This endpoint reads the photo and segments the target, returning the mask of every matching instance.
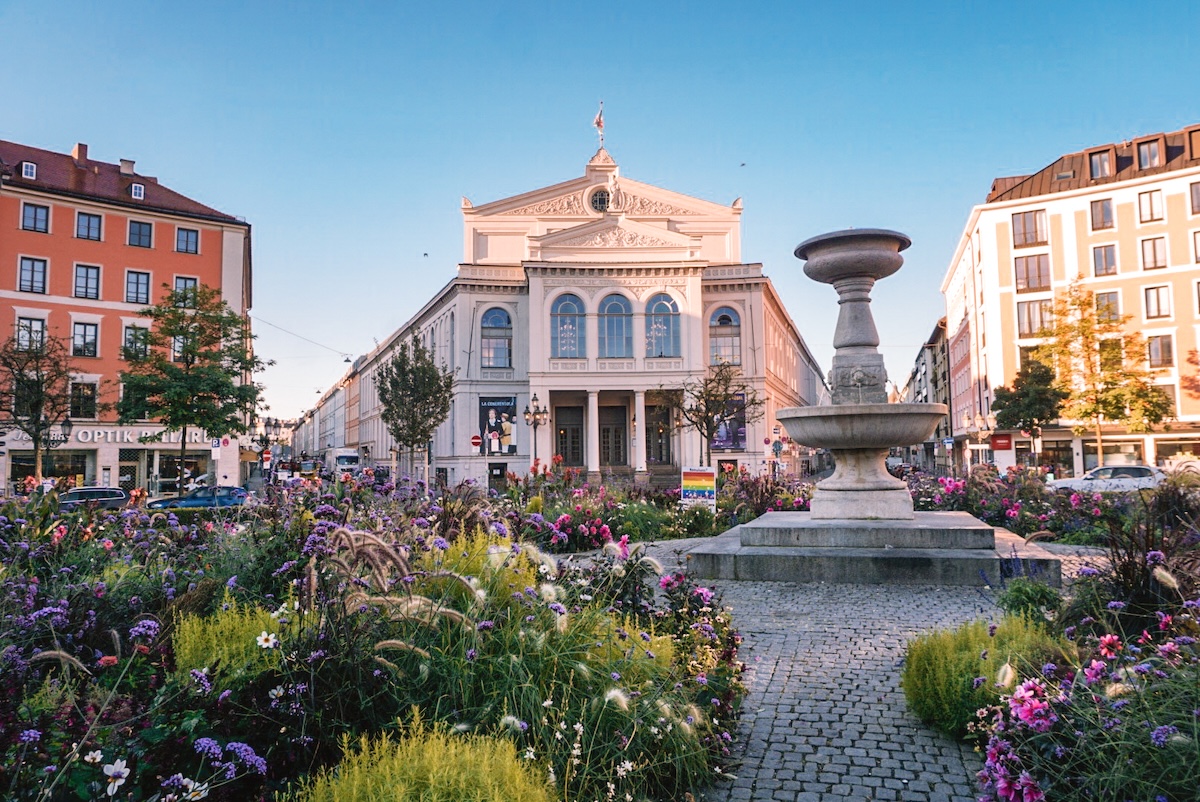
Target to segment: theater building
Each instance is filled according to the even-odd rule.
[[[123,345],[149,324],[138,312],[159,301],[167,291],[202,284],[218,289],[235,313],[248,314],[251,301],[250,224],[191,199],[136,171],[134,161],[104,162],[90,158],[86,144],[79,144],[67,155],[6,141],[0,141],[0,331],[6,339],[18,330],[32,337],[57,337],[68,343],[73,362],[69,432],[58,426],[50,432],[56,446],[43,454],[45,474],[80,484],[148,488],[152,495],[174,489],[180,476],[178,432],[159,442],[143,442],[142,438],[162,430],[150,421],[123,426],[116,422],[115,404],[119,396]],[[183,470],[185,481],[213,470],[221,483],[241,483],[238,438],[191,429]],[[28,437],[10,428],[1,462],[6,488],[33,472],[33,456]]]
[[[457,373],[451,413],[432,441],[431,462],[439,480],[454,483],[466,477],[500,484],[507,473],[526,473],[535,457],[543,464],[555,457],[593,478],[616,477],[677,484],[680,466],[701,464],[702,444],[696,431],[676,425],[669,402],[685,381],[699,379],[717,362],[733,362],[766,405],[764,418],[749,423],[734,415],[713,440],[713,465],[799,472],[814,456],[787,442],[774,416],[780,408],[818,403],[825,392],[822,374],[760,264],[742,262],[740,198],[725,206],[623,178],[612,156],[602,147],[587,163],[581,175],[561,183],[479,205],[462,199],[464,257],[445,287],[378,348],[363,356],[302,420],[295,439],[321,448],[337,437],[375,463],[387,463],[394,445],[381,418],[374,376],[401,340],[418,331],[438,359]],[[323,405],[344,403],[345,432],[322,433]],[[526,408],[547,410],[544,425],[528,426],[524,414]]]

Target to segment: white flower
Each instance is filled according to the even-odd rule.
[[[111,764],[107,764],[103,766],[103,773],[109,778],[107,790],[107,795],[114,796],[118,789],[124,782],[129,773],[124,759],[117,759]]]
[[[86,763],[93,764],[99,763],[104,759],[101,750],[95,750],[86,754],[83,759]]]
[[[616,772],[619,778],[623,777],[628,773],[633,770],[634,767],[632,761],[626,760],[617,766]]]
[[[199,800],[207,797],[209,788],[207,783],[198,783],[185,777],[182,781],[185,792],[181,799],[184,800]]]
[[[281,698],[284,694],[284,688],[281,686],[277,686],[269,690],[268,694],[271,699],[277,699]]]
[[[553,706],[553,700],[552,698],[544,701],[542,704],[544,708],[549,708]]]
[[[257,644],[262,648],[267,649],[272,649],[276,647],[278,643],[277,635],[273,633],[268,634],[268,632],[264,630],[256,639]]]
[[[533,760],[535,757],[534,748],[528,748],[524,755],[524,759],[529,760]]]
[[[520,721],[517,717],[510,715],[505,715],[500,722],[501,726],[506,728],[515,732],[520,731]]]
[[[572,727],[576,733],[581,734],[583,731],[583,726],[581,722],[576,722]]]

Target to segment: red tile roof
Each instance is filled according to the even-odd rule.
[[[0,140],[0,182],[12,186],[99,200],[131,208],[172,213],[236,223],[245,223],[237,218],[195,201],[158,183],[156,178],[131,172],[123,173],[120,165],[86,158],[86,146],[82,146],[78,162],[71,154],[62,154],[7,141]],[[22,177],[21,162],[36,163],[36,178],[31,180]],[[134,200],[130,188],[135,182],[144,185],[144,200]]]
[[[1124,142],[1097,146],[1063,156],[1033,175],[995,179],[986,200],[987,203],[1028,198],[1123,181],[1135,178],[1200,166],[1200,126],[1194,125],[1178,131],[1141,136]],[[1137,164],[1137,145],[1149,141],[1160,142],[1159,165],[1142,170]],[[1108,150],[1111,162],[1109,176],[1091,178],[1089,155]]]

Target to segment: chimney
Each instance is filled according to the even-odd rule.
[[[120,173],[123,175],[135,175],[134,168],[135,163],[134,160],[124,159],[120,159]]]
[[[88,160],[88,146],[84,143],[78,143],[73,147],[72,156],[76,162],[83,162]]]

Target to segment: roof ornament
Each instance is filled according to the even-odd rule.
[[[603,101],[601,99],[599,106],[599,110],[593,121],[593,126],[597,131],[599,139],[599,144],[602,149],[605,141],[604,140]]]

